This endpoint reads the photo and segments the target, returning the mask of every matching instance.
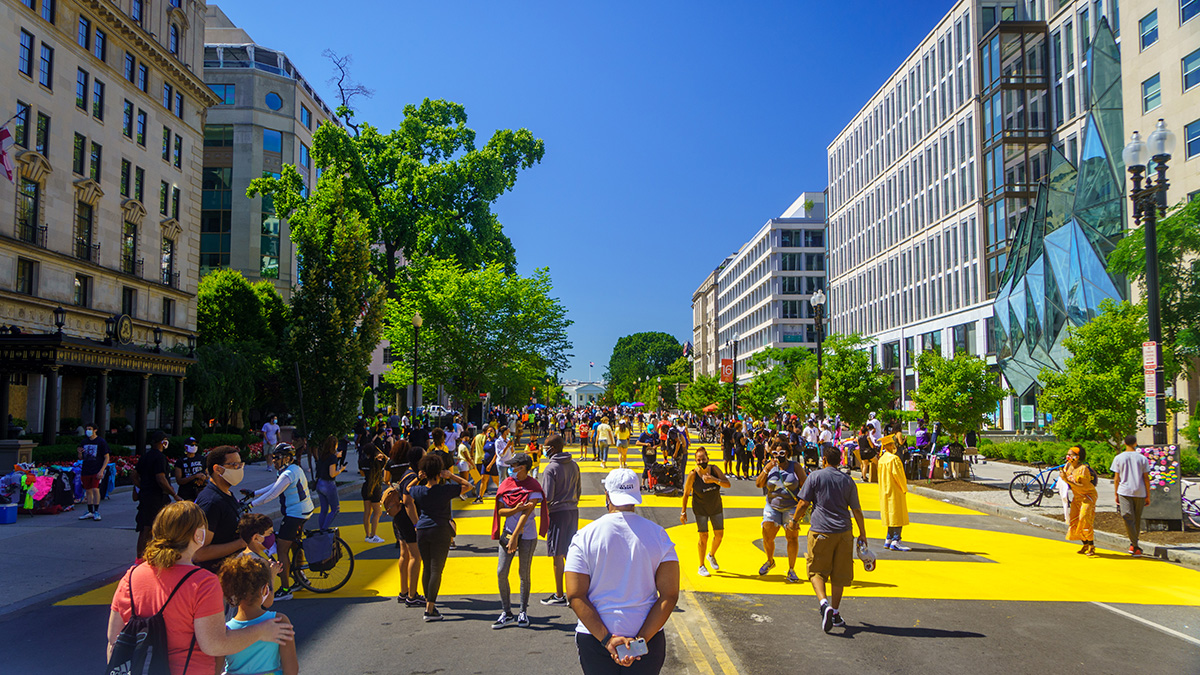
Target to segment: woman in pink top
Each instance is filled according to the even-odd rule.
[[[292,625],[284,620],[271,621],[240,630],[228,630],[225,624],[222,592],[216,575],[193,564],[192,557],[205,541],[207,522],[203,512],[194,502],[180,501],[166,506],[153,521],[152,537],[144,553],[144,562],[136,565],[127,572],[118,585],[111,606],[107,632],[109,657],[124,626],[132,618],[135,608],[138,617],[148,617],[162,610],[167,632],[168,661],[171,675],[210,675],[216,671],[216,658],[239,652],[258,641],[289,643],[295,638]],[[164,610],[164,603],[178,585],[178,590]]]

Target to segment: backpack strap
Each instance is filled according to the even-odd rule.
[[[131,567],[127,575],[127,588],[130,600],[131,619],[135,619],[138,618],[136,611],[132,590],[132,574],[135,569],[143,563],[139,563]]]

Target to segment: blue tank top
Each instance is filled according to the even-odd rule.
[[[314,508],[311,498],[308,492],[308,483],[302,468],[297,464],[290,464],[283,470],[291,476],[291,482],[279,498],[282,513],[287,517],[307,518],[313,512]]]
[[[279,645],[272,642],[257,641],[242,651],[225,657],[225,675],[282,675],[282,669]],[[248,621],[241,621],[231,618],[226,624],[229,629],[235,630],[259,624],[266,621],[274,620],[276,612],[267,610],[261,617]]]

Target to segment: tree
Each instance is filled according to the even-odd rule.
[[[200,346],[217,343],[265,342],[268,338],[269,329],[263,310],[263,303],[260,295],[240,271],[229,269],[217,269],[203,276],[200,280],[197,292],[197,342]]]
[[[999,403],[1008,393],[997,382],[997,375],[990,371],[985,360],[961,350],[948,360],[935,350],[928,350],[917,356],[917,369],[919,384],[912,397],[916,406],[928,419],[938,421],[954,437],[959,438],[968,431],[979,429],[987,420],[987,415],[994,413]]]
[[[1044,388],[1037,401],[1041,410],[1052,415],[1051,428],[1058,437],[1077,441],[1104,440],[1114,444],[1137,427],[1144,415],[1143,406],[1142,342],[1147,339],[1148,332],[1144,306],[1106,300],[1100,305],[1101,313],[1083,326],[1069,329],[1063,344],[1070,353],[1062,372],[1044,368],[1040,375]]]
[[[188,368],[186,391],[195,408],[194,417],[200,421],[213,417],[227,425],[241,412],[253,405],[256,393],[256,381],[254,363],[246,355],[246,342],[228,343],[217,342],[198,346],[196,352],[197,361]]]
[[[823,340],[823,375],[820,385],[820,393],[828,409],[839,414],[844,422],[856,429],[866,422],[869,413],[891,407],[896,398],[896,393],[892,390],[893,376],[873,365],[866,349],[873,341],[856,333],[847,335],[831,335]]]
[[[789,348],[777,348],[769,347],[755,353],[746,363],[749,368],[759,370],[771,369],[775,373],[774,377],[781,381],[782,391],[770,399],[772,412],[784,408],[803,418],[815,410],[814,400],[816,393],[816,356],[806,348],[801,347]],[[784,396],[785,401],[782,406],[775,403],[779,395]]]
[[[713,404],[718,404],[718,410],[728,413],[731,399],[716,376],[700,375],[680,393],[678,403],[681,408],[696,414],[703,414],[703,409]]]
[[[690,359],[686,356],[680,356],[671,363],[667,368],[667,375],[677,382],[688,382],[692,381],[693,369]]]
[[[1175,206],[1167,217],[1159,220],[1156,229],[1159,266],[1160,312],[1165,351],[1170,350],[1175,357],[1172,369],[1166,372],[1167,379],[1173,380],[1187,364],[1192,363],[1190,357],[1200,355],[1200,200],[1193,200]],[[1144,283],[1146,267],[1144,225],[1126,234],[1109,257],[1108,268],[1113,272],[1125,275],[1132,280]]]
[[[341,434],[350,428],[362,403],[362,388],[372,353],[380,339],[385,301],[384,289],[371,272],[370,227],[348,199],[345,176],[335,171],[324,171],[310,196],[304,197],[303,179],[293,166],[285,164],[281,178],[262,178],[252,181],[246,196],[262,195],[274,198],[278,214],[288,220],[300,267],[299,285],[291,300],[292,325],[286,344],[288,360],[303,365],[306,428],[310,439]]]
[[[633,383],[640,379],[668,375],[668,368],[678,359],[682,352],[681,344],[671,335],[661,332],[641,332],[619,338],[615,345],[606,370],[606,379],[611,386]]]
[[[409,278],[400,289],[400,299],[390,305],[384,336],[399,353],[411,353],[413,346],[412,317],[418,310],[424,319],[418,342],[420,377],[445,384],[452,393],[464,400],[490,388],[494,396],[499,394],[499,387],[509,387],[508,404],[524,404],[534,388],[545,386],[549,372],[565,370],[571,344],[566,334],[571,322],[559,300],[553,296],[553,287],[548,268],[541,268],[528,277],[506,272],[497,265],[471,271],[450,260],[424,259],[412,263]],[[401,385],[411,382],[411,363],[396,361],[384,378]]]

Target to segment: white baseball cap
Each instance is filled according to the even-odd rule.
[[[604,480],[604,488],[611,503],[615,506],[627,506],[640,504],[642,500],[640,489],[639,475],[631,469],[618,468],[611,471]]]

